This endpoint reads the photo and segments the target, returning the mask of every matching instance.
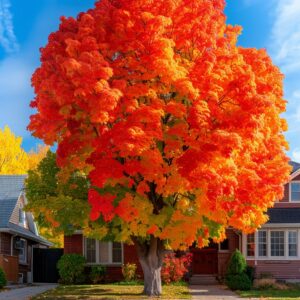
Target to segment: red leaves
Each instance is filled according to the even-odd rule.
[[[114,216],[114,210],[113,201],[115,198],[115,196],[107,194],[102,196],[96,190],[90,189],[89,192],[88,196],[88,200],[91,206],[91,213],[90,218],[94,221],[99,218],[101,214],[103,218],[106,222],[111,221]]]

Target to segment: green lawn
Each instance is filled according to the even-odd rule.
[[[126,285],[106,284],[101,285],[62,285],[54,289],[39,295],[31,299],[35,300],[48,299],[46,300],[67,299],[110,299],[148,299],[150,298],[141,294],[143,289],[143,285]],[[168,299],[191,299],[191,295],[189,293],[187,285],[171,285],[169,286],[163,286],[163,295],[159,298]]]
[[[291,300],[300,299],[300,286],[298,285],[290,285],[290,288],[286,290],[271,289],[257,290],[254,289],[249,291],[241,291],[237,292],[239,293],[241,297],[250,298],[260,298],[274,300],[286,300],[290,299]]]

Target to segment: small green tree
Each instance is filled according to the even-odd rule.
[[[0,266],[0,289],[2,289],[7,283],[6,275],[5,274],[2,268]]]
[[[240,251],[236,249],[234,253],[232,255],[229,262],[225,278],[225,282],[228,287],[233,290],[248,290],[252,287],[252,283],[249,277],[246,273],[247,264],[245,259],[241,252]]]
[[[241,252],[237,249],[233,253],[230,259],[229,264],[227,270],[227,274],[240,274],[244,272],[246,268],[247,264],[245,259]]]

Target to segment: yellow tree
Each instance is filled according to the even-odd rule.
[[[43,158],[46,157],[48,150],[49,152],[50,147],[45,145],[38,145],[38,146],[35,152],[35,150],[31,150],[28,154],[28,169],[31,170],[35,169]]]
[[[27,153],[21,148],[22,138],[14,135],[8,126],[5,126],[3,130],[0,128],[0,174],[23,174],[27,173],[28,167],[29,166]]]

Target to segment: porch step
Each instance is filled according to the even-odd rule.
[[[216,275],[210,274],[194,274],[189,280],[190,285],[214,285],[218,284],[218,282],[216,278]]]

